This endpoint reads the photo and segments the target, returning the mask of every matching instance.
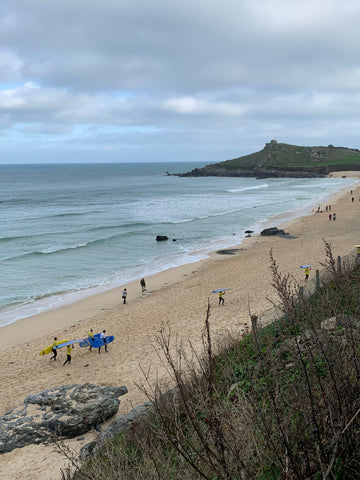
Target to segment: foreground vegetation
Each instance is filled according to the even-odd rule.
[[[258,329],[256,333],[242,332],[240,341],[223,334],[214,341],[210,334],[210,307],[207,312],[203,340],[203,352],[201,356],[190,348],[192,354],[187,356],[181,345],[173,349],[170,331],[165,325],[158,334],[157,342],[168,365],[172,383],[176,388],[165,394],[165,387],[148,385],[145,378],[142,388],[154,405],[154,411],[148,418],[111,441],[86,466],[70,459],[77,470],[72,479],[112,480],[117,479],[183,479],[231,480],[238,479],[276,480],[281,479],[348,480],[360,478],[360,355],[359,306],[360,267],[356,267],[350,271],[338,271],[330,247],[326,243],[326,258],[324,264],[329,274],[330,281],[327,287],[320,290],[310,299],[305,299],[300,293],[299,286],[287,275],[279,273],[276,261],[271,257],[273,285],[277,289],[284,314],[283,318],[266,327]],[[71,478],[69,473],[63,471],[63,478]],[[324,321],[336,315],[336,320]]]

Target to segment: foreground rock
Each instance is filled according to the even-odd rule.
[[[88,383],[82,384],[67,385],[49,390],[45,390],[37,394],[28,396],[22,405],[10,410],[0,418],[0,453],[5,453],[29,444],[36,444],[47,442],[54,435],[64,438],[71,438],[84,433],[115,414],[118,410],[120,402],[118,397],[127,393],[127,387],[102,387]]]

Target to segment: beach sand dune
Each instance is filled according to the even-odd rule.
[[[170,327],[173,339],[188,345],[189,340],[195,348],[200,348],[208,302],[211,307],[210,325],[212,333],[227,331],[237,334],[250,323],[249,312],[258,314],[277,303],[277,295],[272,286],[269,252],[272,251],[281,272],[291,274],[300,284],[304,284],[304,273],[299,267],[307,262],[312,265],[312,276],[325,257],[324,240],[331,243],[334,255],[345,255],[353,251],[353,245],[360,242],[360,190],[357,184],[352,187],[356,201],[352,203],[349,187],[328,201],[337,216],[336,221],[330,221],[323,205],[320,213],[313,213],[282,225],[281,217],[273,219],[270,226],[279,225],[296,238],[264,237],[257,235],[247,239],[230,254],[214,253],[204,261],[165,271],[147,279],[147,291],[142,294],[139,282],[127,285],[128,304],[122,305],[120,288],[1,328],[0,345],[0,361],[2,373],[2,387],[0,391],[0,415],[21,403],[27,395],[64,384],[91,382],[100,385],[126,385],[130,393],[121,398],[119,413],[123,413],[146,400],[136,385],[145,381],[143,371],[147,372],[150,382],[167,379],[166,369],[157,353],[158,347],[153,338],[165,323]],[[7,471],[6,479],[60,479],[60,471],[68,462],[50,446],[39,445],[22,448],[0,456],[0,471]],[[86,337],[90,328],[97,332],[104,330],[115,337],[107,353],[75,346],[71,365],[62,366],[66,356],[66,349],[60,349],[57,362],[49,361],[50,356],[39,356],[39,351],[52,343],[53,337],[75,339]],[[77,451],[95,436],[90,432],[81,440],[73,439],[65,443]],[[218,295],[210,293],[216,288],[227,288],[224,306],[218,306]],[[360,177],[358,172],[346,172],[347,176]]]

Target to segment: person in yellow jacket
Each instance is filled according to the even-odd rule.
[[[68,345],[67,348],[67,358],[65,362],[64,361],[63,366],[67,363],[71,364],[71,356],[72,350],[74,347],[73,343],[72,345]]]
[[[91,351],[93,347],[92,348],[93,341],[94,343],[94,338],[93,329],[90,329],[89,333],[88,334],[88,340],[90,345],[89,347],[89,351]]]
[[[309,272],[310,274],[311,267],[305,267],[304,269],[305,277],[305,281],[307,281],[309,277]]]
[[[56,361],[57,353],[57,348],[56,348],[58,344],[57,337],[54,337],[52,352],[53,352],[53,356],[49,359],[52,360],[52,358],[55,362]]]
[[[225,291],[220,291],[219,294],[219,307],[221,303],[223,306],[224,304],[224,297]]]

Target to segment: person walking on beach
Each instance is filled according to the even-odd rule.
[[[105,351],[106,352],[108,352],[107,348],[106,337],[106,330],[103,330],[103,331],[100,336],[100,339],[104,341]],[[101,345],[98,350],[99,355],[101,350]]]
[[[71,364],[71,358],[72,350],[74,347],[74,345],[68,345],[67,348],[67,358],[65,362],[64,361],[63,366],[67,363]]]
[[[330,212],[329,217],[329,221],[333,220],[332,219],[332,215]]]
[[[92,330],[91,328],[88,334],[89,347],[89,351],[91,351],[93,347],[92,347],[94,340],[93,328]]]
[[[307,281],[309,277],[309,272],[310,274],[311,267],[306,267],[304,268],[305,276],[305,281]]]
[[[224,297],[225,291],[220,291],[219,294],[219,307],[221,304],[224,305]]]
[[[142,288],[142,292],[146,291],[146,284],[144,279],[143,277],[140,281],[140,284]]]
[[[336,213],[332,213],[334,214],[332,215],[333,217],[334,222],[336,219]]]
[[[126,304],[127,292],[126,288],[125,287],[122,293],[123,304]]]
[[[56,361],[57,353],[57,348],[56,348],[58,344],[57,337],[54,337],[52,352],[53,352],[53,356],[49,359],[52,360],[52,358],[55,362]]]

